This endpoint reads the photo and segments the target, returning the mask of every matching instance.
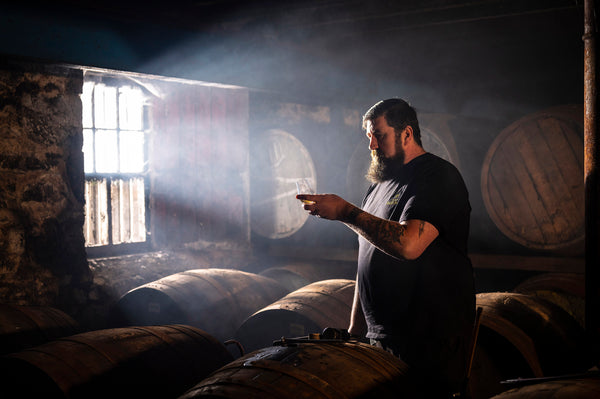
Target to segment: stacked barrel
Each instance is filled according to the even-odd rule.
[[[7,347],[0,359],[0,396],[5,397],[93,398],[108,397],[154,397],[169,398],[202,396],[207,392],[215,392],[221,378],[235,380],[236,389],[225,390],[225,397],[252,397],[251,392],[260,387],[261,397],[291,397],[301,392],[318,397],[369,397],[394,397],[403,388],[406,365],[388,353],[360,342],[339,339],[307,340],[305,336],[316,336],[329,326],[343,331],[349,319],[354,281],[346,279],[328,279],[311,282],[325,276],[294,268],[305,274],[308,283],[296,290],[284,287],[273,279],[262,275],[235,270],[214,268],[193,270],[171,275],[136,288],[123,295],[115,305],[110,318],[111,328],[81,332],[70,317],[55,309],[47,309],[46,313],[65,327],[47,326],[42,338],[23,328],[24,322],[17,320],[5,324],[14,326],[3,334],[16,342],[16,331],[23,333],[23,344]],[[24,313],[6,305],[7,314]],[[41,317],[43,323],[47,324],[48,315]],[[351,376],[353,383],[343,381]],[[273,345],[282,338],[283,344]]]
[[[174,398],[214,370],[232,360],[231,355],[221,343],[201,330],[186,325],[163,325],[163,326],[129,327],[92,331],[57,339],[38,346],[4,356],[0,361],[2,397],[89,398],[124,397],[149,397]]]
[[[297,266],[268,271],[265,275],[218,268],[191,270],[169,276],[131,290],[116,303],[112,316],[113,328],[82,332],[70,317],[55,309],[48,309],[38,323],[47,326],[23,328],[25,321],[12,321],[13,330],[2,333],[16,343],[18,332],[23,333],[22,343],[5,350],[0,360],[1,397],[45,396],[61,398],[128,397],[196,398],[203,397],[239,398],[338,397],[409,397],[410,382],[407,378],[408,365],[387,353],[343,334],[332,337],[325,336],[328,331],[344,332],[349,320],[355,281],[350,279],[311,277],[310,266]],[[522,282],[512,292],[489,292],[477,294],[477,304],[482,310],[467,393],[474,399],[488,398],[513,388],[508,382],[583,374],[593,366],[581,321],[577,317],[583,293],[581,275],[542,274]],[[284,286],[266,275],[289,274],[291,270],[308,282],[298,288]],[[4,306],[4,314],[40,314],[42,308],[22,309]],[[588,382],[577,382],[583,391],[588,389]],[[25,332],[43,328],[43,333]],[[49,326],[49,320],[62,326]]]
[[[241,351],[225,346],[227,338],[233,338],[236,330],[243,320],[257,310],[275,301],[287,293],[276,281],[253,273],[218,268],[194,270],[175,274],[136,288],[125,294],[115,305],[109,322],[112,328],[81,332],[74,320],[56,308],[1,306],[0,311],[3,355],[0,359],[0,397],[98,398],[103,397],[147,397],[176,398],[210,373],[233,360]]]

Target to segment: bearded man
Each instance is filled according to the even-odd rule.
[[[376,103],[362,116],[372,158],[367,178],[372,182],[360,208],[333,194],[307,195],[300,194],[296,198],[313,201],[302,206],[311,214],[323,218],[342,222],[358,234],[359,248],[356,286],[349,333],[369,338],[371,343],[392,353],[409,365],[411,377],[422,397],[449,397],[460,390],[465,377],[467,356],[475,315],[475,297],[472,266],[467,254],[467,246],[471,209],[465,184],[458,170],[451,163],[423,150],[416,111],[403,99],[389,99]]]

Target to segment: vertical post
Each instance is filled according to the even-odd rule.
[[[600,222],[599,217],[600,197],[598,167],[598,147],[597,102],[597,91],[596,82],[597,76],[596,53],[597,47],[596,38],[597,32],[596,7],[593,0],[585,0],[584,7],[584,33],[583,37],[584,45],[584,156],[585,190],[585,253],[586,307],[585,311],[586,325],[586,330],[596,350],[600,345],[600,266],[600,242],[599,238]]]

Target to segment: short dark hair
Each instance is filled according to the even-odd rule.
[[[419,125],[415,109],[409,105],[406,101],[398,98],[394,98],[390,99],[384,100],[378,102],[369,109],[363,116],[362,126],[365,130],[367,121],[373,121],[383,115],[388,125],[394,128],[397,135],[410,125],[412,127],[414,139],[417,144],[422,147],[421,136]]]

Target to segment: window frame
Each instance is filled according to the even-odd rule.
[[[84,83],[91,82],[117,88],[125,86],[133,86],[142,89],[146,98],[143,105],[143,114],[142,131],[144,135],[143,151],[144,155],[144,167],[142,172],[133,173],[109,172],[104,173],[96,172],[88,173],[84,172],[84,185],[93,180],[106,180],[106,196],[108,227],[108,244],[92,246],[85,245],[85,249],[89,258],[95,258],[145,252],[150,250],[152,245],[151,240],[150,190],[149,155],[149,141],[151,132],[149,120],[149,109],[148,98],[152,96],[139,84],[126,76],[122,76],[112,73],[103,73],[84,71]],[[125,181],[133,177],[142,178],[144,185],[144,206],[145,242],[113,243],[113,229],[112,195],[112,183],[121,180]],[[92,101],[92,127],[82,126],[82,131],[89,129],[93,131],[94,138],[98,130],[107,130],[95,126],[93,106]],[[128,130],[121,130],[117,118],[117,125],[115,129],[118,141],[122,132]],[[117,99],[117,111],[119,108],[119,104]],[[120,146],[117,146],[117,151],[121,150]],[[120,153],[117,153],[116,157],[120,157]]]

